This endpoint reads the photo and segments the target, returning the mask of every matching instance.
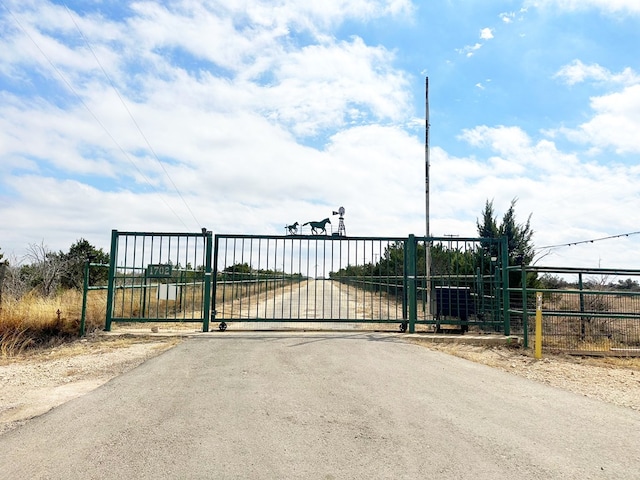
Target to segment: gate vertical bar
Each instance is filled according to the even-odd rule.
[[[107,296],[106,316],[105,323],[105,331],[111,331],[111,326],[113,315],[114,287],[116,266],[118,234],[117,230],[112,230],[111,246],[110,250],[109,269],[108,291]]]
[[[213,256],[213,269],[212,274],[211,311],[210,309],[211,320],[214,321],[216,317],[217,311],[216,312],[217,304],[216,306],[217,300],[216,301],[218,285],[217,286],[218,274],[217,276],[218,268],[219,242],[218,234],[214,237]]]
[[[528,349],[528,331],[529,327],[528,316],[528,305],[527,278],[527,274],[526,269],[524,263],[521,267],[521,276],[522,298],[522,313],[523,333],[523,337],[524,347]]]
[[[83,287],[83,297],[81,315],[80,328],[79,333],[81,337],[85,335],[87,300],[89,284],[89,271],[90,261],[87,257],[84,264]]]
[[[407,259],[407,265],[408,269],[407,274],[408,299],[409,321],[409,333],[415,333],[415,324],[417,317],[416,276],[416,238],[412,233],[407,240],[407,248],[408,252]]]
[[[407,279],[408,273],[408,256],[407,245],[408,243],[405,239],[403,249],[403,269],[402,300],[402,316],[404,321],[408,320],[408,288],[407,290],[408,283]]]
[[[205,230],[204,234],[205,246],[205,269],[203,283],[204,292],[203,307],[203,325],[202,329],[204,333],[209,331],[209,318],[211,310],[211,299],[212,277],[212,270],[211,266],[212,254],[212,232]]]

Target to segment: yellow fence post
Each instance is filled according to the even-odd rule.
[[[542,359],[542,298],[542,292],[536,292],[536,317],[535,340],[535,359]]]

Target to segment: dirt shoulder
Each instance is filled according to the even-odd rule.
[[[596,357],[581,357],[565,355],[546,355],[537,361],[529,350],[501,347],[487,347],[457,344],[428,344],[427,347],[500,369],[511,374],[517,375],[558,388],[623,407],[640,411],[640,358]]]
[[[29,419],[42,414],[57,406],[92,390],[180,342],[179,338],[147,337],[116,337],[94,336],[47,350],[11,358],[0,358],[0,434],[17,427]]]
[[[105,336],[97,335],[42,352],[8,359],[0,359],[0,434],[15,428],[32,418],[42,414],[59,405],[88,392],[181,342],[182,338],[155,336]],[[436,344],[419,342],[424,347],[454,355],[558,388],[620,406],[640,411],[640,359],[584,358],[565,356],[547,356],[541,360],[535,360],[527,351],[502,347],[489,347],[460,344]]]

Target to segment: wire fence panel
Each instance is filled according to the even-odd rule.
[[[522,272],[531,288],[510,288],[510,302],[512,329],[525,337],[525,345],[535,333],[535,324],[531,319],[535,313],[535,292],[542,292],[543,332],[542,330],[543,350],[548,352],[559,351],[571,353],[590,353],[620,355],[640,355],[640,270],[589,269],[541,267],[526,267]],[[543,284],[548,288],[534,288]]]

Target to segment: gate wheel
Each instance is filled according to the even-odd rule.
[[[403,333],[407,331],[408,323],[406,322],[402,322],[399,327],[401,333]]]
[[[227,324],[225,322],[221,322],[218,327],[220,331],[225,331],[227,328]]]

